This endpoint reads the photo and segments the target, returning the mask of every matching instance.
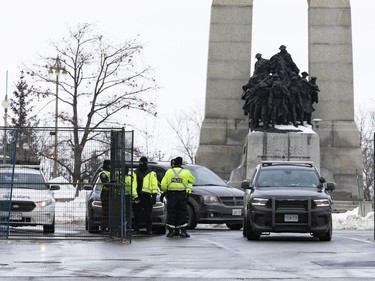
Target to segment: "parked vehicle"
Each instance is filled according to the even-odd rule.
[[[39,169],[39,165],[16,165],[14,169],[11,165],[0,165],[0,217],[2,221],[9,219],[9,225],[14,227],[27,226],[34,226],[43,225],[43,233],[55,233],[55,201],[52,190],[57,190],[61,187],[57,185],[49,185],[42,174]]]
[[[243,181],[241,186],[245,191],[244,200],[243,234],[249,240],[258,240],[260,236],[274,232],[309,233],[313,236],[318,238],[322,241],[330,241],[332,238],[332,199],[329,192],[335,190],[335,183],[331,182],[326,182],[324,178],[320,176],[312,162],[272,161],[264,161],[257,166],[251,179]]]
[[[236,230],[241,229],[243,217],[242,213],[243,207],[243,191],[239,189],[230,186],[223,180],[213,172],[207,168],[199,165],[189,164],[184,164],[182,167],[190,170],[196,180],[192,193],[189,197],[188,202],[189,219],[188,224],[188,229],[194,229],[198,224],[225,224],[231,229]],[[100,198],[100,190],[97,188],[87,196],[87,203],[86,220],[87,230],[92,231],[98,231],[100,224],[101,209]],[[153,226],[162,227],[165,234],[166,209],[163,203],[158,203],[154,206],[153,213]],[[166,171],[170,166],[170,162],[149,162],[148,165],[157,174],[158,182],[160,183]],[[133,168],[138,167],[138,162],[133,162]],[[125,164],[130,168],[130,163]],[[96,199],[91,199],[94,197],[93,192]]]
[[[86,230],[90,233],[95,233],[99,232],[101,223],[102,211],[102,207],[100,195],[101,191],[100,192],[99,176],[101,171],[100,167],[95,173],[93,183],[84,187],[85,190],[92,190],[86,196],[86,213],[85,222]],[[160,193],[157,196],[156,204],[153,205],[152,218],[152,222],[153,224],[152,229],[153,233],[160,234],[165,234],[165,229],[166,217],[165,212],[164,203],[160,202]],[[141,218],[141,228],[145,228],[145,220],[143,212]],[[138,163],[137,163],[132,167],[135,168]],[[130,162],[129,164],[128,164],[130,169]],[[130,203],[130,199],[128,199]]]

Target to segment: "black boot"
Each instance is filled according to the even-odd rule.
[[[190,236],[187,232],[187,231],[186,227],[185,227],[181,228],[181,230],[180,237],[185,238],[189,238]]]
[[[175,236],[175,230],[171,228],[173,227],[168,227],[168,232],[166,236],[166,237],[171,238]]]

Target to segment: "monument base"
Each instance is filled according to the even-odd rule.
[[[229,183],[231,185],[239,188],[243,180],[251,178],[256,167],[261,161],[271,160],[278,161],[306,161],[313,162],[320,172],[320,145],[319,136],[312,130],[310,125],[296,127],[290,126],[277,126],[275,131],[260,132],[254,131],[249,133],[245,142],[243,152],[241,165],[231,172]]]

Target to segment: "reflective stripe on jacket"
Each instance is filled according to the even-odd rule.
[[[188,169],[183,169],[179,167],[175,167],[177,168],[172,168],[167,170],[163,178],[161,183],[161,187],[163,192],[172,191],[186,191],[187,193],[191,193],[192,191],[192,187],[195,181],[194,177]]]
[[[153,194],[157,194],[159,189],[158,187],[158,183],[156,174],[154,171],[150,171],[147,175],[144,176],[143,180],[142,189],[141,191],[146,193]],[[134,173],[134,181],[137,183],[137,178],[136,173]],[[136,183],[135,185],[137,189],[137,185]],[[134,182],[133,181],[133,185],[134,187]]]

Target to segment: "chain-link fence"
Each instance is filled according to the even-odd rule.
[[[0,172],[0,232],[1,238],[37,238],[42,239],[67,238],[83,238],[96,239],[104,236],[98,231],[92,231],[90,212],[93,203],[100,211],[100,193],[97,202],[89,201],[97,190],[95,181],[99,172],[104,159],[109,159],[115,163],[117,178],[111,203],[111,227],[109,235],[125,240],[131,241],[131,198],[124,193],[124,182],[117,180],[124,177],[125,173],[124,165],[125,161],[132,161],[133,149],[133,131],[126,131],[122,129],[84,129],[60,128],[57,132],[52,128],[0,128],[0,137],[2,137]]]

